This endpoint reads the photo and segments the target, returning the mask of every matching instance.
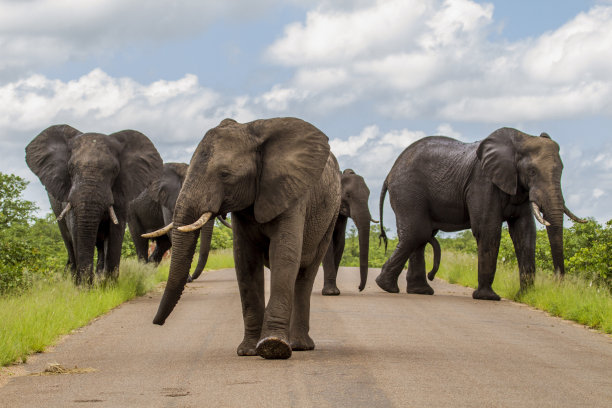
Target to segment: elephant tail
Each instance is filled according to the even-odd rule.
[[[427,275],[428,279],[432,282],[439,268],[441,255],[441,251],[439,243],[436,238],[433,236],[429,239],[428,243],[432,246],[433,250],[433,258],[434,256],[433,263],[434,263],[431,271]]]
[[[380,227],[379,244],[380,247],[381,240],[384,240],[385,246],[385,255],[387,251],[388,240],[383,223],[383,210],[384,202],[388,188],[387,179],[385,179],[381,190],[379,204]]]

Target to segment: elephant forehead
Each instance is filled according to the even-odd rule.
[[[118,160],[113,153],[112,149],[108,146],[105,135],[93,134],[85,134],[73,139],[72,146],[72,152],[70,160],[71,164],[82,166],[80,165],[117,166],[118,164]]]

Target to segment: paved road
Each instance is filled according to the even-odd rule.
[[[311,334],[318,347],[312,352],[295,352],[290,360],[265,360],[258,357],[238,357],[234,351],[242,338],[241,309],[233,270],[212,271],[190,285],[164,327],[151,324],[161,295],[157,293],[129,302],[65,339],[50,352],[33,357],[29,363],[19,368],[24,373],[39,374],[52,362],[67,368],[94,369],[81,374],[25,375],[10,379],[0,390],[0,407],[410,407],[612,407],[612,338],[509,301],[493,302],[471,300],[471,290],[435,280],[436,296],[426,296],[384,293],[372,283],[379,270],[371,270],[370,283],[362,293],[357,292],[358,272],[356,268],[342,268],[339,274],[340,297],[324,297],[320,295],[322,284],[320,271],[312,298]]]

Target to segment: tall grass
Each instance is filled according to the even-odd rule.
[[[22,294],[0,297],[0,366],[5,366],[19,360],[26,361],[28,355],[38,352],[55,343],[60,336],[87,324],[93,319],[105,313],[124,302],[138,296],[144,295],[159,283],[168,279],[169,262],[163,262],[157,268],[151,265],[138,262],[134,259],[122,259],[118,282],[111,284],[100,283],[91,288],[78,288],[66,277],[60,278],[50,281],[39,281],[29,290]],[[212,250],[206,266],[206,270],[234,267],[233,256],[231,250]],[[198,262],[194,258],[193,269]]]
[[[515,265],[498,262],[493,288],[501,297],[527,304],[548,312],[553,315],[572,320],[612,335],[612,296],[607,289],[596,286],[577,277],[567,276],[561,281],[541,271],[537,271],[534,287],[525,292],[519,293],[520,286],[518,269]],[[477,256],[472,254],[460,253],[447,250],[443,253],[439,271],[437,276],[451,283],[455,283],[465,286],[476,288],[478,284],[477,277]]]
[[[163,272],[151,266],[127,259],[122,261],[118,282],[111,284],[98,284],[90,289],[76,287],[68,278],[59,279],[52,282],[40,282],[31,290],[21,295],[9,296],[0,299],[0,365],[6,365],[16,360],[25,361],[29,354],[42,351],[60,336],[85,325],[94,318],[103,314],[125,301],[144,294],[166,277]]]

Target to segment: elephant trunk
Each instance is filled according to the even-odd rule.
[[[359,240],[359,252],[360,274],[360,281],[359,290],[362,291],[365,287],[367,281],[368,273],[369,246],[370,234],[370,227],[371,215],[367,208],[367,202],[366,204],[366,208],[356,213],[352,212],[352,217],[358,230]]]
[[[212,218],[201,228],[200,233],[200,244],[199,257],[197,265],[191,277],[192,281],[193,280],[197,279],[201,274],[207,262],[209,254],[212,239],[212,235],[215,222],[215,218]]]
[[[183,232],[175,229],[171,231],[172,237],[172,252],[170,270],[165,290],[159,305],[157,313],[153,321],[154,324],[163,325],[166,319],[175,307],[181,296],[188,279],[191,265],[196,246],[199,230]],[[173,223],[175,227],[191,224],[185,220],[191,220],[194,218],[181,215],[182,211],[177,207]],[[201,242],[201,246],[210,247],[210,234],[205,242]]]
[[[530,198],[534,206],[534,213],[539,220],[537,212],[542,208],[546,227],[550,245],[554,271],[556,275],[561,276],[565,275],[564,260],[563,237],[563,219],[565,208],[564,201],[559,182],[559,185],[551,190],[547,194],[543,194],[539,191],[530,193]],[[539,204],[544,204],[540,208]]]
[[[75,209],[75,226],[76,230],[74,234],[76,238],[75,247],[76,269],[74,277],[75,283],[78,285],[84,281],[89,285],[93,284],[94,273],[93,272],[93,263],[97,237],[101,219],[104,209],[101,207],[92,203],[86,203],[84,204],[78,204]],[[99,257],[105,254],[98,254]]]
[[[551,249],[551,254],[553,262],[554,271],[556,275],[561,276],[565,275],[564,260],[563,235],[563,205],[559,208],[555,207],[555,209],[551,211],[547,211],[547,218],[551,225],[546,227]]]

